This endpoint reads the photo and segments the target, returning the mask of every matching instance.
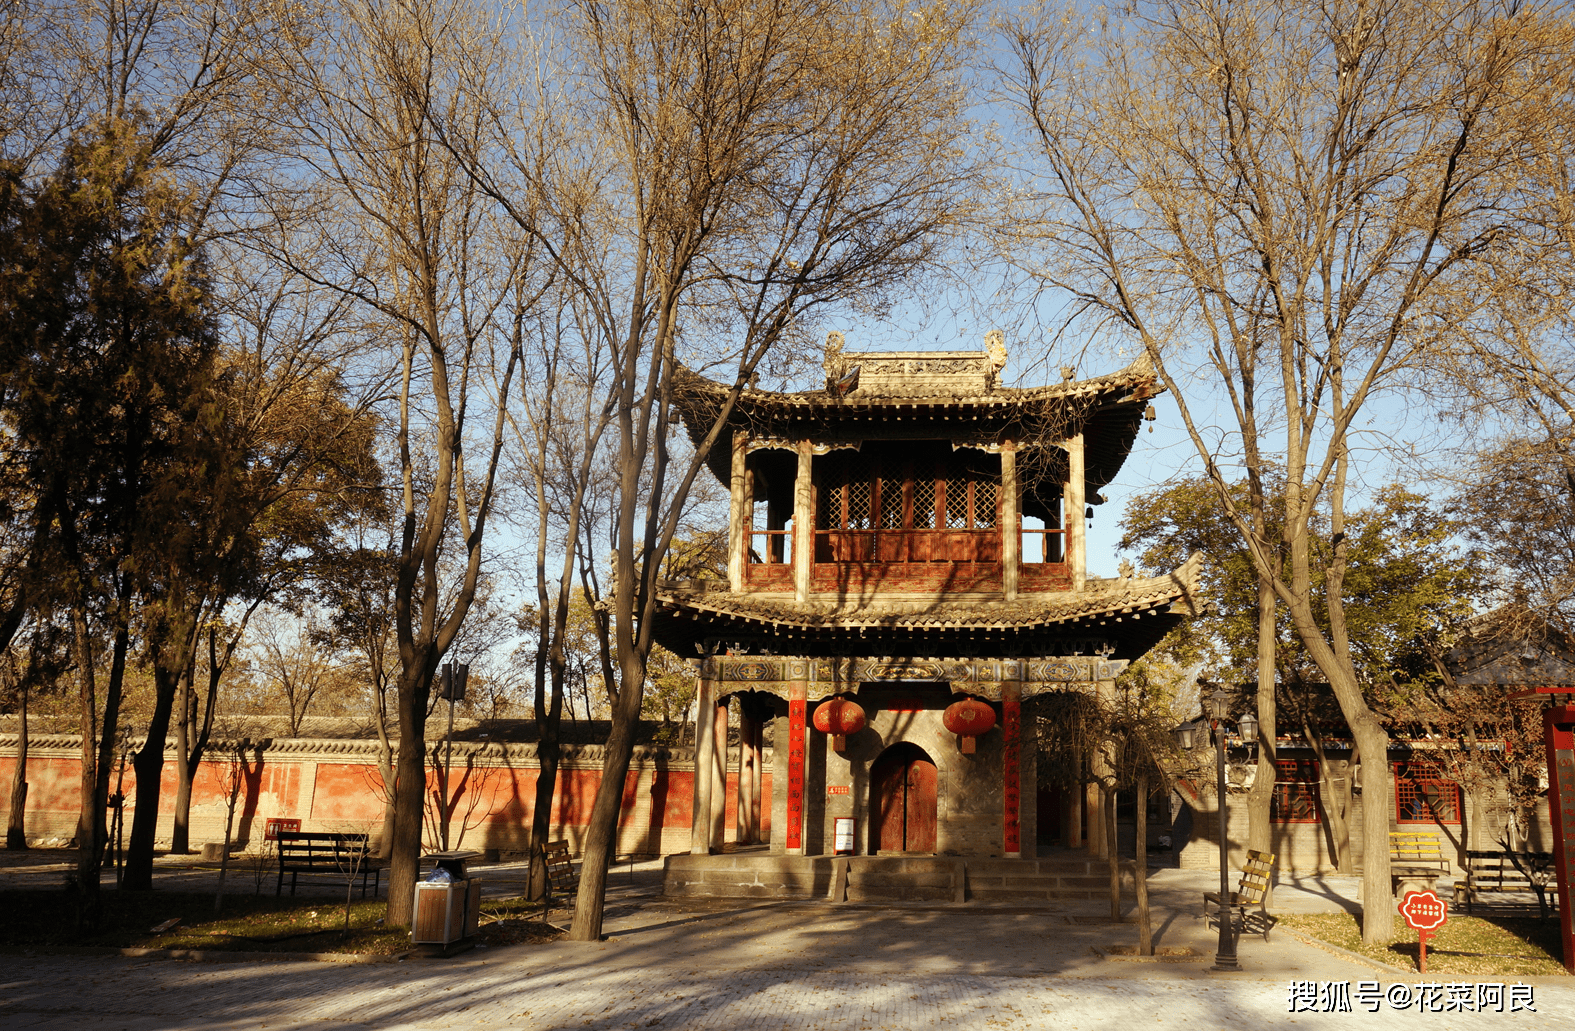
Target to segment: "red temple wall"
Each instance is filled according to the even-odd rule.
[[[250,846],[260,842],[268,818],[299,818],[302,830],[381,832],[386,792],[374,752],[345,755],[344,742],[289,741],[250,757],[242,770],[223,757],[205,759],[194,778],[190,838],[193,847],[223,839],[229,787],[238,772],[240,776],[233,840]],[[452,769],[451,847],[521,850],[527,845],[539,771],[532,756],[495,752],[466,769],[465,757],[456,751]],[[683,759],[668,759],[671,752],[637,753],[625,780],[619,824],[618,853],[657,855],[689,850],[694,774],[686,752]],[[26,832],[29,840],[61,843],[74,836],[78,813],[80,762],[75,743],[52,737],[45,748],[35,744],[29,757]],[[578,852],[601,779],[599,765],[569,761],[559,768],[549,820],[549,837],[567,839]],[[177,784],[174,763],[169,761],[162,776],[157,837],[162,845],[170,841]],[[736,755],[732,754],[727,782],[726,835],[730,842],[735,836],[737,801]],[[429,767],[426,786],[428,835],[435,838],[440,777]],[[13,746],[0,756],[0,812],[9,808],[9,785],[16,763]],[[135,807],[135,774],[128,762],[119,782],[127,800],[127,826]],[[763,796],[771,797],[770,771],[764,773]],[[762,811],[763,830],[770,828],[768,805]],[[111,792],[116,789],[118,771],[111,771]]]

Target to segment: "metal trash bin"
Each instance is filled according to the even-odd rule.
[[[434,860],[434,869],[447,871],[451,879],[446,881],[421,881],[416,884],[412,920],[412,943],[447,945],[475,935],[478,926],[480,897],[482,883],[480,879],[466,876],[465,862],[482,854],[469,851],[432,853],[427,857]]]

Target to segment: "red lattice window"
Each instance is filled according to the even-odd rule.
[[[1270,820],[1274,823],[1317,823],[1319,818],[1319,772],[1316,760],[1277,760],[1276,765],[1276,781],[1270,807]]]
[[[968,452],[907,456],[892,450],[871,449],[871,453],[836,451],[823,461],[820,481],[817,529],[858,531],[911,529],[990,530],[998,525],[999,471],[989,467],[999,459]]]
[[[1460,824],[1461,798],[1459,785],[1446,777],[1437,765],[1429,761],[1413,761],[1394,764],[1397,823]]]

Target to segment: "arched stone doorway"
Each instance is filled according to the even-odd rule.
[[[922,748],[906,741],[887,748],[872,765],[870,776],[871,793],[870,810],[873,815],[871,850],[885,852],[932,852],[936,851],[938,778],[936,765]]]

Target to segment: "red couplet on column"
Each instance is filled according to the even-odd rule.
[[[804,818],[805,754],[806,699],[798,692],[794,692],[796,696],[789,700],[789,738],[786,847],[790,852],[803,849],[802,835]]]
[[[1002,692],[1003,716],[1002,720],[1003,744],[1004,851],[1009,854],[1021,854],[1020,807],[1020,697],[1016,691]]]

